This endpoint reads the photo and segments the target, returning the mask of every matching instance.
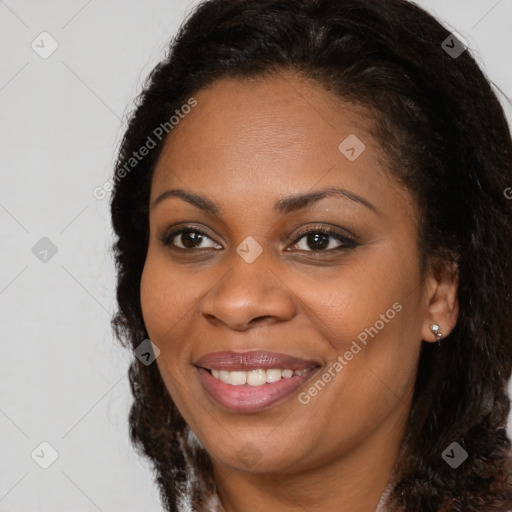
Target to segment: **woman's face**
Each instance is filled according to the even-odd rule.
[[[150,241],[141,284],[141,302],[148,335],[161,352],[156,362],[168,389],[183,416],[217,464],[239,470],[295,472],[365,453],[371,465],[397,447],[410,407],[421,340],[436,340],[428,326],[441,318],[442,304],[435,305],[436,282],[431,278],[421,281],[417,235],[417,213],[410,195],[382,168],[382,150],[369,134],[372,118],[312,83],[289,73],[258,80],[221,80],[196,94],[197,105],[172,130],[157,164],[151,190]]]

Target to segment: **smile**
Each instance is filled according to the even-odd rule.
[[[314,375],[320,367],[318,363],[282,354],[264,351],[254,351],[245,353],[227,352],[219,352],[210,354],[199,359],[196,363],[202,385],[208,396],[218,405],[232,412],[259,412],[288,397],[298,390],[304,382]]]

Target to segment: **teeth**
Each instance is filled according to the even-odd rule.
[[[236,385],[242,385],[246,384],[247,376],[247,372],[243,371],[235,371],[231,372],[227,372],[229,373],[229,384]]]
[[[248,372],[247,373],[247,384],[251,385],[252,386],[258,386],[266,383],[266,371],[262,369],[258,369],[256,370],[252,370]]]
[[[278,382],[282,378],[290,378],[293,376],[303,376],[308,370],[274,369],[258,369],[247,371],[234,371],[218,370],[212,369],[211,373],[213,377],[225,383],[237,386],[247,384],[253,386],[259,386],[268,383]]]
[[[267,369],[266,372],[266,382],[269,383],[275,382],[280,380],[282,376],[282,371],[279,369]]]

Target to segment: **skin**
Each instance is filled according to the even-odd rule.
[[[156,364],[177,407],[212,458],[218,490],[226,512],[297,511],[373,512],[387,483],[400,446],[410,408],[422,340],[436,342],[429,326],[437,322],[446,336],[457,318],[456,280],[450,270],[420,272],[417,211],[411,195],[384,169],[383,150],[371,136],[371,118],[363,109],[346,102],[299,75],[285,72],[258,79],[223,79],[193,95],[199,104],[171,131],[157,164],[151,188],[150,241],[141,284],[141,304],[148,333],[161,352]],[[321,368],[299,391],[258,413],[237,413],[223,409],[204,391],[194,362],[207,353],[224,350],[242,351],[255,349],[270,350],[317,361]],[[373,325],[397,302],[403,307],[307,405],[298,401],[298,393],[308,389],[346,351],[361,332]],[[288,214],[273,211],[274,202],[289,195],[309,192],[329,186],[341,187],[371,203],[375,210],[345,197],[327,197]],[[154,205],[161,193],[174,187],[205,196],[221,208],[217,214],[208,213],[180,198],[170,197]],[[355,234],[358,247],[339,250],[343,243],[331,236],[322,247],[301,234],[319,227]],[[204,239],[176,236],[167,247],[158,238],[190,222],[208,233]],[[352,162],[337,147],[350,134],[355,134],[367,148]],[[250,235],[264,251],[253,263],[247,263],[235,250]],[[240,455],[248,451],[256,455],[254,464]]]

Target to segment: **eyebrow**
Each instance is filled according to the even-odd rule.
[[[328,197],[341,197],[360,204],[377,213],[375,206],[362,197],[347,190],[342,188],[332,186],[314,191],[301,194],[292,195],[278,200],[274,205],[273,210],[277,213],[286,214],[303,209],[315,202]],[[221,208],[214,202],[204,196],[177,188],[179,189],[169,189],[158,196],[154,201],[151,207],[153,208],[165,200],[172,197],[177,197],[210,214],[217,215],[221,213]]]

